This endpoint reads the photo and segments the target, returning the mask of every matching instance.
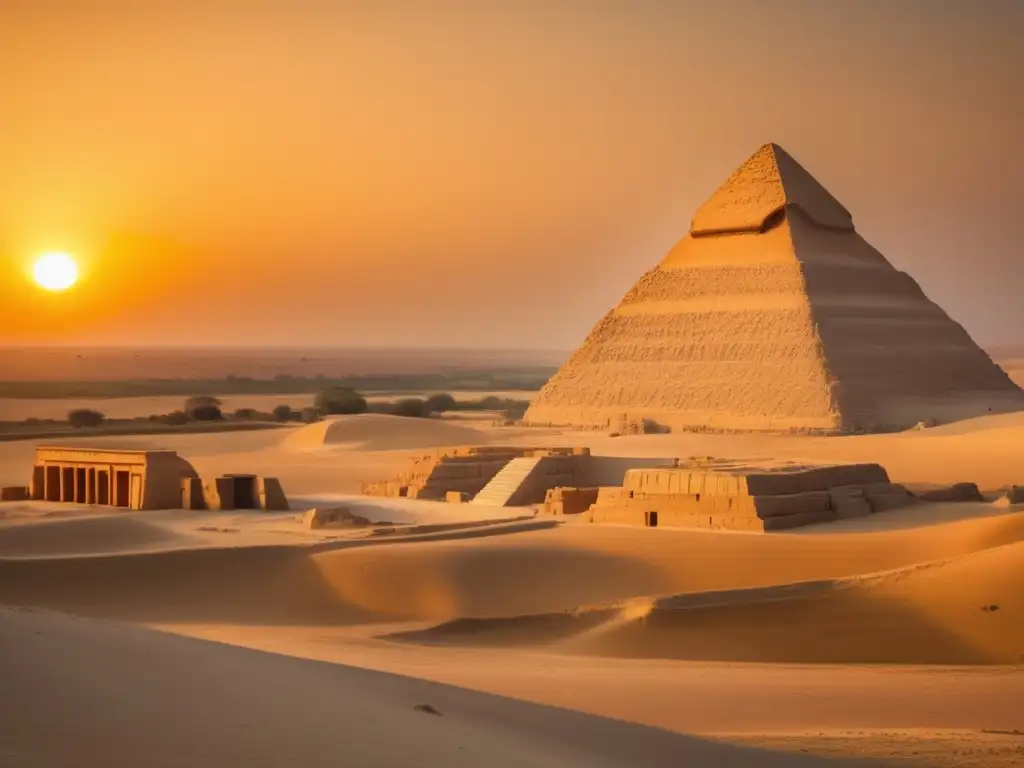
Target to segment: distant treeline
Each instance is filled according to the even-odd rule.
[[[557,369],[553,367],[519,368],[428,374],[380,374],[334,378],[321,376],[307,377],[281,374],[270,379],[230,376],[219,379],[140,379],[105,381],[0,381],[0,397],[34,399],[97,398],[171,396],[185,397],[214,393],[218,395],[313,394],[332,386],[345,387],[368,393],[397,393],[443,391],[490,391],[513,390],[538,391]]]

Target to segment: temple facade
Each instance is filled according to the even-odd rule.
[[[29,495],[32,499],[109,506],[133,510],[182,508],[182,480],[199,476],[191,465],[172,450],[114,450],[65,446],[41,446],[37,449]]]

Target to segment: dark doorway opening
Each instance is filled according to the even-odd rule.
[[[31,497],[36,500],[40,500],[45,498],[45,468],[40,465],[35,465],[33,469],[33,473],[31,485]]]
[[[96,480],[96,503],[100,505],[111,505],[110,492],[109,471],[105,470],[98,470]]]
[[[647,518],[646,523],[648,527],[658,527],[658,511],[651,511],[647,513]]]
[[[114,506],[126,508],[130,506],[130,471],[116,471],[115,475]]]
[[[255,496],[255,479],[251,477],[235,477],[233,480],[233,487],[234,505],[235,509],[254,509],[258,507]]]
[[[87,473],[86,468],[76,468],[75,498],[76,503],[83,504],[87,503]]]
[[[60,467],[56,466],[47,466],[45,469],[45,499],[48,501],[61,501],[61,474]]]
[[[61,469],[62,478],[61,493],[61,501],[66,502],[75,502],[74,488],[75,478],[75,467],[65,467]]]

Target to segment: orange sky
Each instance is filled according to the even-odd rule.
[[[697,1],[527,0],[456,2],[193,0],[125,3],[84,0],[2,0],[0,9],[0,343],[437,345],[568,348],[577,345],[602,314],[686,232],[692,212],[743,159],[767,140],[783,145],[849,208],[861,233],[985,344],[1024,342],[1022,230],[1024,79],[1024,4],[1016,0]],[[31,257],[51,248],[79,254],[87,275],[76,291],[44,296],[24,280]]]

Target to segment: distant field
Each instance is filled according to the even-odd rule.
[[[28,381],[79,382],[142,379],[223,379],[230,376],[269,380],[279,376],[315,378],[321,376],[328,378],[375,375],[449,374],[476,371],[525,371],[557,368],[568,356],[568,352],[544,350],[498,350],[429,348],[407,349],[295,348],[286,349],[235,348],[0,348],[0,382]]]
[[[182,409],[185,398],[178,396],[158,396],[154,397],[49,399],[21,398],[0,398],[0,421],[20,421],[30,418],[64,420],[70,410],[86,408],[101,411],[108,419],[123,419],[167,413]],[[312,405],[314,394],[227,395],[211,392],[222,400],[224,412],[230,413],[240,408],[252,408],[261,412],[270,412],[277,405],[286,404],[297,410]],[[531,400],[536,393],[532,391],[503,390],[476,392],[454,392],[453,396],[458,400],[473,400],[488,396],[521,400]],[[379,401],[394,400],[394,395],[366,393],[368,401]],[[431,392],[403,392],[401,396],[422,397]]]
[[[0,422],[0,442],[7,442],[19,440],[50,440],[71,437],[75,438],[150,435],[171,435],[252,431],[281,428],[287,425],[274,422],[247,421],[193,422],[182,425],[171,425],[156,423],[146,420],[115,420],[104,423],[101,427],[73,429],[68,424],[38,427],[27,425],[5,425]]]

